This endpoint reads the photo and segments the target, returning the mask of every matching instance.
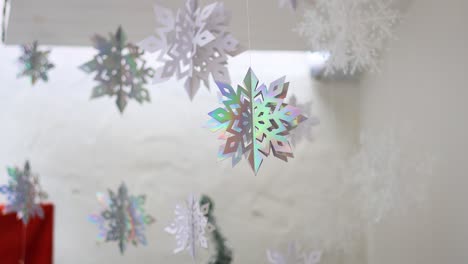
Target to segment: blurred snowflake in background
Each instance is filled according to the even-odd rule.
[[[31,79],[32,86],[36,84],[37,80],[41,79],[46,82],[48,81],[48,71],[56,67],[49,60],[50,51],[41,51],[38,47],[38,42],[36,41],[31,44],[26,44],[21,46],[23,52],[18,61],[21,67],[21,71],[18,75],[19,78],[23,76],[28,77]]]
[[[341,72],[351,75],[364,70],[374,71],[378,70],[378,66],[379,54],[384,47],[385,41],[393,37],[393,28],[399,17],[399,13],[391,7],[392,0],[316,0],[313,6],[308,9],[305,13],[304,20],[297,29],[300,34],[306,37],[313,51],[328,51],[331,55],[327,61],[325,70],[325,74],[333,74],[337,72]]]
[[[145,195],[135,196],[129,195],[126,185],[122,182],[116,194],[112,190],[108,190],[108,196],[101,193],[97,193],[97,198],[103,210],[98,214],[90,215],[89,220],[98,225],[99,231],[98,239],[105,242],[116,241],[119,243],[119,249],[122,255],[125,251],[129,242],[136,246],[139,244],[146,245],[147,243],[145,231],[147,226],[155,222],[154,218],[146,213],[143,207],[146,200]]]
[[[208,203],[201,205],[198,197],[194,195],[190,195],[185,204],[180,204],[176,205],[174,222],[169,227],[165,228],[165,231],[170,234],[175,236],[177,246],[173,253],[178,253],[184,250],[188,250],[192,258],[195,259],[196,255],[196,250],[197,244],[203,248],[208,248],[208,240],[204,233],[214,231],[214,226],[208,222],[207,216],[209,212],[210,204]]]
[[[235,56],[244,50],[237,40],[228,31],[228,26],[230,22],[230,15],[222,3],[217,2],[200,8],[197,0],[187,0],[185,6],[174,14],[171,10],[158,6],[154,8],[155,16],[159,26],[156,30],[156,35],[151,36],[140,42],[139,46],[150,53],[160,52],[158,61],[165,64],[156,70],[153,82],[163,82],[174,76],[179,80],[185,79],[185,88],[191,100],[199,90],[201,81],[209,88],[209,76],[211,75],[215,81],[230,83],[230,77],[227,65],[229,56]]]
[[[10,178],[8,184],[9,185],[0,186],[0,193],[5,194],[8,201],[4,210],[4,214],[12,213],[13,212],[17,214],[17,218],[22,220],[25,225],[28,224],[29,220],[35,216],[44,217],[44,213],[42,208],[40,205],[40,201],[47,198],[47,194],[42,189],[39,183],[39,177],[31,172],[30,164],[27,161],[23,170],[16,168],[8,168],[7,170]]]
[[[286,254],[277,251],[267,250],[267,259],[270,264],[316,264],[320,263],[321,259],[322,252],[320,251],[305,252],[298,243],[290,243]]]

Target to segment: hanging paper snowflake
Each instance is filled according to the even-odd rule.
[[[173,253],[178,253],[184,250],[188,250],[193,259],[195,259],[196,253],[195,253],[197,244],[198,245],[204,248],[208,248],[208,241],[205,235],[206,232],[211,232],[214,230],[214,226],[208,222],[207,215],[209,212],[209,208],[210,204],[208,203],[201,205],[198,196],[190,195],[185,204],[177,204],[175,211],[175,215],[176,217],[174,221],[169,227],[165,228],[165,231],[175,236],[177,246]]]
[[[274,264],[317,264],[320,262],[322,253],[319,251],[313,251],[309,253],[304,252],[300,245],[297,243],[290,243],[288,248],[288,252],[285,254],[279,252],[267,250],[267,258],[269,263]]]
[[[384,48],[385,41],[393,37],[393,28],[398,18],[398,12],[390,7],[391,0],[316,0],[313,8],[306,12],[304,21],[299,27],[298,32],[307,38],[313,51],[328,51],[331,55],[326,63],[325,74],[332,74],[340,71],[346,74],[353,74],[359,71],[369,70],[370,71],[376,71],[378,67],[379,52]]]
[[[299,143],[305,140],[312,141],[313,137],[312,131],[313,127],[319,124],[319,120],[315,117],[311,117],[312,111],[312,103],[313,102],[309,101],[305,103],[299,104],[295,95],[290,97],[288,104],[291,106],[297,107],[300,111],[308,116],[308,119],[304,121],[301,125],[291,132],[291,142],[294,147]]]
[[[25,163],[24,170],[17,168],[9,168],[7,169],[10,179],[8,185],[0,186],[0,193],[5,194],[8,201],[3,213],[6,214],[14,212],[17,214],[18,219],[21,219],[24,224],[27,225],[30,219],[36,216],[43,218],[44,214],[43,210],[39,203],[43,200],[47,198],[47,194],[41,189],[38,176],[31,172],[29,161]]]
[[[37,81],[37,80],[41,79],[46,82],[48,81],[48,71],[54,68],[54,64],[50,63],[48,58],[51,51],[43,51],[39,50],[37,40],[31,44],[22,45],[22,51],[23,53],[18,60],[21,67],[21,71],[18,75],[18,77],[29,77],[33,86]]]
[[[228,84],[217,82],[222,95],[220,102],[223,106],[209,113],[212,118],[207,125],[213,132],[221,131],[220,139],[227,141],[221,147],[218,155],[221,160],[232,158],[233,167],[242,159],[242,155],[246,155],[253,170],[257,174],[264,158],[269,156],[271,150],[274,156],[285,161],[293,157],[292,149],[288,141],[289,132],[296,128],[299,124],[307,119],[298,108],[288,105],[284,101],[288,91],[289,83],[285,83],[285,76],[271,83],[269,88],[264,84],[259,85],[259,81],[250,68],[244,80],[244,86],[238,86],[236,90]]]
[[[297,8],[297,0],[279,0],[279,4],[280,8],[288,7],[292,9],[292,10],[296,10]]]
[[[416,204],[424,200],[425,188],[423,181],[418,181],[417,184],[413,184],[409,181],[403,178],[417,175],[426,177],[432,174],[432,169],[433,159],[425,155],[420,155],[417,157],[410,157],[400,149],[401,144],[397,143],[395,132],[391,129],[389,129],[380,135],[371,135],[364,133],[361,135],[360,148],[350,159],[348,164],[343,172],[348,188],[352,189],[356,195],[354,199],[355,206],[363,222],[371,224],[381,221],[389,212],[400,205],[405,207]]]
[[[143,207],[146,200],[145,195],[134,196],[129,194],[126,186],[123,182],[115,194],[112,190],[108,190],[108,196],[101,193],[97,193],[97,198],[102,207],[102,211],[98,214],[91,215],[89,218],[90,221],[98,225],[100,231],[98,237],[100,241],[108,242],[117,241],[119,245],[120,252],[123,254],[127,248],[127,244],[130,243],[136,246],[139,244],[146,245],[147,241],[145,232],[148,225],[154,223],[154,218],[146,213]]]
[[[99,84],[94,87],[91,98],[96,98],[106,95],[111,96],[116,96],[116,103],[120,112],[124,111],[129,99],[135,99],[138,103],[150,102],[150,96],[148,90],[144,87],[147,82],[147,78],[153,77],[153,69],[146,67],[146,63],[143,57],[143,52],[136,46],[127,42],[127,37],[120,26],[115,35],[111,33],[108,40],[101,36],[95,35],[92,40],[95,48],[98,50],[98,54],[90,61],[79,67],[87,73],[96,73],[95,79]]]
[[[155,6],[154,10],[157,21],[160,26],[156,31],[156,36],[149,36],[138,45],[150,53],[160,52],[158,59],[164,65],[156,70],[153,82],[160,82],[165,81],[175,75],[178,80],[185,79],[185,88],[191,100],[200,88],[201,81],[209,88],[209,75],[215,80],[230,84],[230,78],[227,66],[228,56],[235,56],[243,51],[240,44],[227,30],[231,15],[225,9],[223,3],[214,3],[201,8],[198,5],[198,0],[187,0],[184,8],[178,10],[175,15],[171,10],[159,6]]]

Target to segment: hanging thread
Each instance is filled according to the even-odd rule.
[[[249,0],[246,0],[246,4],[247,20],[247,24],[248,42],[249,53],[250,61],[250,68],[252,65],[252,58],[251,43],[251,39],[250,18],[250,11]]]

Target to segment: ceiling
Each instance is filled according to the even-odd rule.
[[[156,26],[153,11],[153,4],[155,3],[175,9],[184,5],[184,0],[37,0],[10,0],[11,6],[6,35],[6,44],[20,44],[38,40],[41,44],[54,45],[90,45],[90,38],[94,33],[105,34],[116,30],[119,25],[123,26],[131,41],[138,42],[154,32]],[[301,11],[296,13],[287,8],[278,8],[278,0],[250,0],[251,49],[264,50],[306,50],[305,41],[293,30],[301,18]],[[246,0],[224,0],[225,7],[232,12],[231,31],[246,47],[248,42]],[[214,0],[200,0],[200,4],[204,4],[214,2]]]

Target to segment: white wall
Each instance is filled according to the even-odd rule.
[[[40,173],[42,182],[56,208],[55,263],[79,264],[108,263],[182,263],[190,260],[187,254],[173,256],[174,239],[162,230],[172,221],[174,206],[191,192],[206,193],[216,201],[216,215],[222,230],[235,252],[235,263],[266,263],[265,249],[285,247],[290,240],[298,240],[308,248],[326,244],[329,249],[324,254],[325,263],[345,263],[336,256],[335,250],[343,248],[342,237],[346,236],[336,223],[348,222],[345,214],[336,219],[337,210],[323,191],[325,187],[333,187],[336,161],[356,139],[359,94],[354,90],[326,85],[313,86],[308,74],[307,62],[304,53],[284,52],[257,52],[252,54],[253,67],[261,81],[270,82],[284,75],[291,82],[290,91],[298,96],[301,103],[312,99],[315,103],[313,108],[322,121],[315,133],[316,142],[299,144],[295,151],[296,158],[287,163],[270,158],[265,161],[258,176],[254,177],[246,161],[231,169],[229,161],[217,163],[218,136],[202,127],[208,119],[207,113],[218,106],[215,86],[210,94],[203,88],[191,103],[180,82],[172,81],[150,87],[153,103],[141,106],[131,101],[122,117],[118,112],[113,99],[88,100],[94,82],[76,68],[91,57],[93,50],[86,48],[54,48],[51,59],[58,67],[50,73],[50,82],[31,87],[26,79],[16,79],[18,49],[14,47],[0,47],[1,58],[0,71],[1,86],[0,91],[0,122],[2,129],[0,140],[0,168],[13,165],[21,165],[26,158],[31,160],[33,170]],[[124,180],[134,194],[146,193],[148,197],[147,209],[158,221],[148,229],[149,247],[130,248],[122,258],[116,244],[96,245],[97,228],[86,220],[87,215],[99,209],[94,193],[111,188],[115,189]],[[242,81],[247,70],[250,52],[230,61],[233,82]],[[364,263],[364,240],[352,240],[345,245],[350,249],[349,259],[355,258],[357,263]],[[7,173],[1,173],[1,181],[5,182]],[[199,263],[207,262],[205,255]]]
[[[414,0],[409,6],[403,22],[398,29],[397,40],[391,43],[383,62],[381,74],[367,77],[362,85],[361,120],[362,129],[375,134],[394,126],[399,132],[399,142],[404,152],[415,157],[430,154],[436,158],[433,164],[433,176],[427,180],[416,175],[407,175],[407,182],[419,182],[427,185],[427,201],[419,207],[412,208],[405,214],[392,214],[380,224],[372,228],[369,237],[369,263],[389,264],[424,263],[428,264],[445,263],[466,263],[468,258],[468,226],[467,184],[468,158],[466,154],[468,129],[467,117],[468,107],[467,72],[468,48],[468,1],[460,0],[441,1],[435,0]],[[416,162],[416,158],[407,162]]]

